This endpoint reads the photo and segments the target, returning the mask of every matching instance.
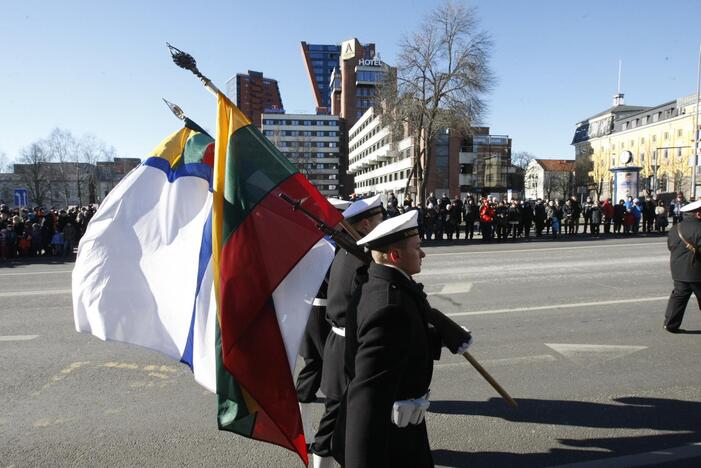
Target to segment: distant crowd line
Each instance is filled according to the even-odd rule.
[[[419,210],[419,235],[425,240],[438,240],[469,239],[474,239],[477,234],[483,242],[514,240],[545,236],[554,239],[564,235],[571,236],[581,233],[596,237],[602,234],[635,235],[640,232],[664,234],[670,223],[675,224],[683,219],[681,209],[687,202],[681,191],[669,204],[652,196],[637,198],[629,196],[614,203],[608,198],[601,202],[588,197],[581,203],[573,196],[563,201],[543,199],[529,200],[499,200],[494,197],[477,198],[470,196],[461,199],[457,194],[452,200],[446,193],[439,199],[432,192],[422,206],[418,207],[408,195],[401,204],[393,193],[388,194],[387,207],[387,216],[392,217],[412,209]]]
[[[4,202],[0,207],[0,260],[5,261],[20,257],[71,257],[89,222],[95,211],[94,206],[73,207],[62,209],[36,207],[32,209],[24,208],[18,208],[10,209]]]

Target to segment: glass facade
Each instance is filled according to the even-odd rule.
[[[333,70],[338,64],[341,50],[341,45],[308,44],[308,56],[312,66],[316,87],[319,91],[321,98],[321,107],[326,107],[330,109],[331,105],[330,77]]]

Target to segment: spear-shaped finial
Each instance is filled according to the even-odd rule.
[[[191,55],[177,48],[166,42],[166,44],[170,52],[174,63],[179,67],[190,71],[199,78],[210,91],[216,95],[222,92],[211,82],[211,80],[204,75],[198,70],[195,58]]]
[[[179,119],[184,121],[186,118],[186,116],[183,110],[176,104],[170,102],[164,98],[161,99],[166,103],[166,104],[174,115]]]

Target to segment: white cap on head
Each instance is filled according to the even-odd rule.
[[[354,223],[363,219],[382,212],[381,196],[379,194],[372,197],[358,200],[352,203],[343,213],[344,218],[350,223]]]
[[[332,197],[328,197],[327,199],[331,205],[335,207],[336,209],[341,211],[345,210],[350,206],[352,202]]]
[[[682,207],[680,211],[685,212],[689,212],[696,211],[700,209],[701,209],[701,200],[697,200]]]
[[[356,242],[360,246],[366,246],[370,249],[390,244],[413,236],[418,234],[418,210],[411,210],[403,214],[386,220],[372,230],[368,235]]]

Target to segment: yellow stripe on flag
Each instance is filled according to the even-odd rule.
[[[151,153],[151,157],[158,157],[168,160],[170,167],[175,167],[182,157],[185,145],[190,136],[196,132],[188,128],[183,128],[178,131],[165,138]]]
[[[220,291],[220,258],[222,246],[223,212],[223,200],[225,184],[228,145],[231,136],[239,129],[252,123],[224,94],[218,93],[217,121],[215,143],[212,219],[212,247],[215,296],[217,300],[217,316],[221,324],[221,311],[219,307]]]

